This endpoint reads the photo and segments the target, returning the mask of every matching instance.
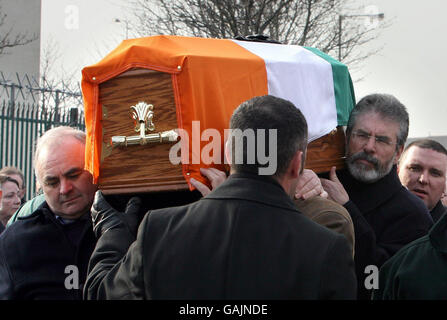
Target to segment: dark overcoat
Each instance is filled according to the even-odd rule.
[[[0,237],[0,299],[51,300],[82,300],[82,291],[86,276],[89,259],[96,242],[89,213],[70,224],[61,224],[50,210],[45,201],[32,215],[20,218],[5,230]]]
[[[371,274],[365,272],[365,268],[370,265],[374,266],[378,269],[392,256],[400,249],[407,244],[427,234],[433,224],[432,218],[424,202],[405,188],[398,178],[396,166],[394,166],[388,175],[376,182],[367,184],[357,180],[346,170],[338,171],[337,175],[348,193],[350,200],[344,205],[350,214],[354,224],[355,242],[355,259],[359,299],[370,299],[371,289],[367,289],[365,285],[365,278]]]
[[[447,208],[443,205],[441,201],[439,200],[435,207],[430,211],[430,213],[435,224],[447,211]]]
[[[374,291],[374,300],[420,300],[424,299],[437,300],[443,300],[447,299],[447,216],[445,213],[434,226],[427,235],[409,244],[402,249],[382,266],[379,276],[379,286],[378,290]]]
[[[85,294],[90,299],[354,299],[356,294],[356,282],[351,250],[345,237],[315,223],[302,215],[280,185],[274,179],[246,174],[232,174],[229,179],[207,196],[190,205],[149,211],[141,223],[136,240],[126,252],[132,240],[126,227],[118,227],[107,231],[100,238],[91,259]]]

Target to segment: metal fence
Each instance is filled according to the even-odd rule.
[[[43,77],[40,80],[26,74],[21,76],[18,73],[6,75],[0,70],[0,95],[3,100],[7,100],[12,104],[22,102],[38,104],[43,108],[50,109],[65,109],[75,107],[82,108],[82,99],[81,90],[79,82],[75,83],[69,82],[49,80]]]
[[[36,184],[32,160],[35,146],[38,137],[51,128],[62,125],[75,127],[85,131],[84,115],[82,105],[78,105],[81,101],[81,96],[80,92],[69,92],[57,89],[25,86],[21,84],[7,82],[0,80],[0,132],[1,136],[0,147],[0,167],[11,166],[18,168],[24,173],[27,190],[26,199],[31,199],[36,194]],[[31,93],[35,102],[22,102],[16,97],[28,95]],[[47,94],[47,96],[53,96],[57,99],[42,99],[42,94]],[[66,103],[67,99],[71,99],[70,104]]]

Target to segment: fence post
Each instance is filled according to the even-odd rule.
[[[60,91],[58,90],[56,90],[55,93],[55,104],[54,113],[54,117],[53,119],[55,123],[59,123],[60,122],[59,107],[60,99],[59,95]]]
[[[54,125],[67,125],[78,128],[84,131],[85,126],[82,108],[82,101],[78,98],[82,95],[78,92],[66,91],[37,84],[37,87],[33,87],[28,79],[29,86],[23,86],[19,83],[12,83],[5,79],[0,70],[0,133],[2,138],[0,140],[0,168],[9,165],[18,167],[25,173],[25,181],[27,188],[27,198],[34,197],[35,183],[32,164],[32,154],[37,138]],[[25,101],[21,102],[21,97],[25,98],[22,90],[29,93],[38,92],[43,96],[36,103],[26,106]],[[74,104],[78,107],[74,107],[70,99],[76,99]],[[70,105],[69,109],[66,105]]]
[[[13,83],[10,88],[10,99],[9,108],[9,112],[8,116],[11,118],[14,118],[14,113],[15,95],[15,86]]]
[[[76,108],[71,108],[70,111],[70,120],[69,118],[70,126],[72,126],[73,127],[77,125],[78,113],[78,109]]]

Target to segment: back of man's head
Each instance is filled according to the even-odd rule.
[[[298,150],[303,151],[304,160],[307,143],[307,122],[300,110],[292,102],[273,96],[268,95],[255,97],[241,104],[234,112],[230,121],[231,134],[230,138],[231,144],[231,167],[234,172],[247,172],[264,175],[273,175],[280,177],[285,173],[293,157]]]
[[[351,112],[346,131],[346,133],[348,140],[356,123],[357,118],[361,115],[369,113],[379,113],[384,119],[392,121],[399,125],[399,131],[397,137],[397,142],[396,149],[404,145],[408,135],[409,125],[409,116],[405,106],[396,98],[394,96],[387,94],[372,94],[366,96],[359,101]]]

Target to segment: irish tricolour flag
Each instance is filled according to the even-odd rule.
[[[349,114],[353,107],[355,100],[350,77],[346,66],[333,59],[329,56],[316,49],[292,45],[283,45],[262,43],[258,42],[233,41],[238,45],[261,58],[264,62],[266,71],[268,93],[291,101],[304,113],[309,126],[309,141],[314,140],[328,133],[338,125],[346,125]]]
[[[101,145],[101,106],[98,100],[98,90],[100,84],[132,68],[142,68],[171,74],[177,117],[178,127],[191,133],[193,121],[200,121],[201,129],[214,128],[222,132],[228,125],[233,110],[242,102],[255,96],[269,94],[290,100],[301,110],[307,119],[309,130],[309,142],[328,133],[338,125],[346,125],[349,114],[355,102],[351,79],[347,67],[316,49],[298,46],[222,39],[211,39],[175,36],[155,36],[144,38],[125,40],[114,50],[97,64],[84,68],[82,83],[87,132],[87,146],[86,165],[96,178]]]

